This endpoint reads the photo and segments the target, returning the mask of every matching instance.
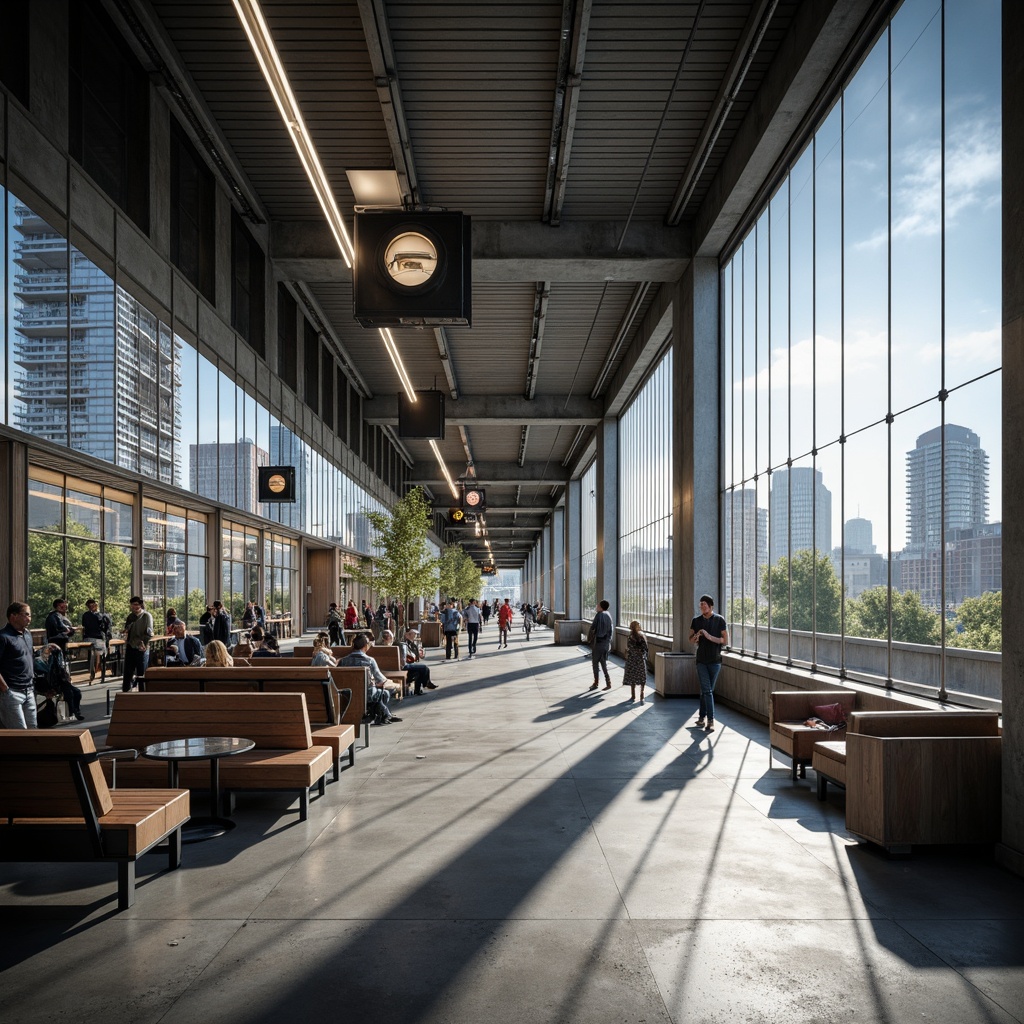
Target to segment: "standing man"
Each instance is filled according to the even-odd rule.
[[[86,603],[87,610],[82,614],[82,624],[83,640],[89,642],[92,646],[90,658],[90,671],[89,684],[93,683],[97,674],[102,674],[102,662],[108,651],[107,644],[111,627],[109,616],[99,613],[97,600],[89,599]]]
[[[34,688],[34,663],[32,639],[30,629],[32,615],[30,606],[22,602],[14,602],[7,608],[7,624],[0,632],[0,723],[4,728],[25,729],[37,727],[36,702]]]
[[[596,690],[599,686],[599,669],[603,670],[606,684],[604,690],[611,689],[611,681],[607,663],[607,659],[610,652],[614,625],[609,610],[610,605],[606,599],[599,602],[597,613],[592,621],[591,628],[593,635],[591,658],[594,680],[589,690]]]
[[[46,638],[48,643],[56,645],[66,658],[68,641],[72,638],[77,628],[73,626],[67,616],[68,607],[66,598],[62,597],[53,601],[51,613],[46,617],[45,624]]]
[[[454,601],[444,606],[442,612],[442,626],[445,637],[446,653],[446,660],[451,660],[453,649],[455,660],[459,660],[458,647],[458,634],[462,621],[462,615],[459,611]]]
[[[213,606],[214,611],[212,623],[213,629],[213,639],[222,641],[228,649],[231,645],[232,621],[230,615],[220,601],[214,601]]]
[[[691,621],[689,643],[697,644],[696,667],[700,684],[699,712],[696,727],[703,728],[706,733],[714,732],[714,707],[713,692],[721,667],[721,650],[730,643],[725,618],[714,612],[714,601],[709,595],[702,595],[699,602],[701,613]]]
[[[464,614],[468,638],[468,658],[472,659],[476,654],[479,634],[482,618],[482,612],[478,604],[478,599],[472,598]]]
[[[143,599],[134,595],[130,600],[131,611],[126,621],[124,633],[125,638],[123,692],[129,692],[136,684],[136,679],[144,677],[149,661],[150,654],[149,643],[154,633],[152,615],[145,610]]]
[[[504,603],[498,608],[499,640],[499,650],[503,645],[507,650],[509,632],[513,616],[513,611],[510,605],[508,598],[504,598]]]

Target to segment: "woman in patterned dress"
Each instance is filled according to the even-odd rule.
[[[630,623],[630,633],[627,639],[627,647],[623,682],[631,687],[630,704],[636,700],[636,686],[640,687],[640,702],[644,701],[644,689],[647,677],[648,644],[640,629],[640,623],[635,620]]]

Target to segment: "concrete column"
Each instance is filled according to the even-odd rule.
[[[28,563],[27,509],[29,485],[28,478],[28,448],[16,441],[0,440],[0,492],[4,499],[0,502],[0,535],[7,539],[7,544],[0,544],[0,582],[4,586],[5,602],[3,607],[15,600],[28,601],[27,567]],[[42,625],[46,613],[43,609],[33,608],[38,625]]]
[[[608,600],[613,620],[618,618],[618,445],[618,420],[614,417],[606,417],[598,427],[596,486],[597,494],[597,601]],[[583,609],[584,618],[593,614],[593,609]]]
[[[578,478],[569,481],[566,492],[566,510],[564,520],[564,554],[566,570],[565,575],[566,583],[565,610],[569,619],[580,619],[582,615],[580,596],[581,583],[581,482]]]
[[[719,505],[722,454],[721,445],[719,321],[719,272],[717,259],[694,258],[680,281],[674,310],[673,351],[674,400],[673,435],[673,651],[688,651],[689,622],[696,613],[699,595],[709,593],[720,606]]]
[[[1003,509],[1002,513],[1003,603],[1002,696],[1003,727],[1002,802],[1002,841],[995,851],[999,862],[1016,873],[1024,876],[1024,640],[1019,625],[1024,617],[1024,576],[1015,570],[1024,564],[1024,478],[1024,410],[1019,397],[1024,386],[1024,268],[1019,257],[1024,243],[1024,66],[1019,58],[1024,42],[1024,6],[1005,2],[1002,11],[1003,92],[1002,185],[1003,398],[1002,403]]]

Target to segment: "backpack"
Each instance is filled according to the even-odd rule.
[[[47,686],[51,692],[61,692],[67,687],[71,685],[71,677],[63,654],[58,650],[51,653],[48,663],[47,672]]]
[[[109,642],[112,638],[112,621],[111,616],[105,613],[101,613],[99,619],[100,629],[105,639]]]
[[[37,727],[41,729],[55,727],[59,720],[55,703],[52,698],[47,698],[43,704],[37,708]]]

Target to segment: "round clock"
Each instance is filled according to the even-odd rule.
[[[273,474],[268,478],[267,483],[268,488],[275,494],[279,494],[285,491],[287,487],[287,483],[285,477],[280,474]]]
[[[384,254],[384,261],[386,272],[395,283],[407,288],[412,288],[425,284],[433,275],[437,268],[438,258],[437,249],[434,243],[424,235],[417,232],[405,231],[391,239],[387,244]]]
[[[478,490],[466,490],[464,498],[464,503],[471,507],[476,507],[480,505],[482,500],[482,493]]]

